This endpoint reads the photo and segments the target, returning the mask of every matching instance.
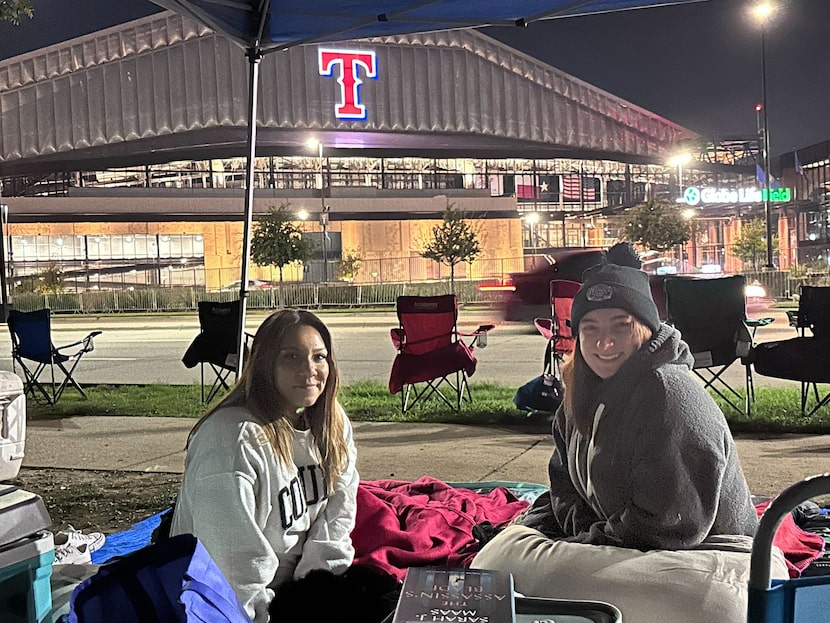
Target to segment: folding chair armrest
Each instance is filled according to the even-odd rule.
[[[73,348],[77,346],[81,346],[75,354],[92,350],[93,341],[96,336],[100,335],[103,331],[97,330],[91,332],[81,340],[68,344],[57,347],[53,347],[54,351],[63,354],[62,351]]]
[[[398,327],[390,329],[390,338],[393,344],[396,349],[400,350],[405,341],[405,333],[403,328]]]
[[[456,331],[456,336],[463,337],[471,337],[473,338],[467,346],[470,348],[478,347],[483,349],[487,344],[487,333],[496,327],[492,324],[487,324],[485,325],[480,325],[474,332],[466,332]]]
[[[536,328],[539,332],[545,339],[550,340],[554,337],[554,322],[552,318],[534,318],[534,324]]]
[[[789,326],[797,329],[800,328],[798,322],[798,310],[786,310],[786,314],[788,319]]]
[[[766,326],[770,324],[774,321],[774,317],[762,317],[764,318],[746,319],[746,324],[751,328],[755,328],[762,327]]]
[[[495,325],[491,324],[481,325],[476,329],[472,332],[468,332],[456,331],[456,335],[460,336],[469,337],[477,336],[481,334],[486,333],[491,330],[495,328]]]

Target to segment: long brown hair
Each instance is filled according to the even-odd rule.
[[[591,402],[597,394],[598,388],[602,381],[590,368],[581,353],[579,335],[577,335],[573,352],[567,356],[561,368],[563,384],[565,385],[564,406],[566,416],[573,420],[578,430],[583,434],[590,434],[594,414],[589,412]],[[640,348],[654,336],[652,330],[633,316],[632,321],[632,332]]]
[[[278,390],[274,371],[288,330],[299,325],[309,326],[318,331],[326,347],[329,374],[322,394],[315,404],[305,409],[304,415],[322,460],[327,488],[330,492],[337,476],[347,468],[349,449],[344,438],[345,422],[341,408],[336,398],[339,385],[339,376],[330,333],[325,324],[315,314],[303,310],[285,309],[272,313],[258,328],[248,356],[243,362],[243,370],[239,380],[226,395],[197,422],[188,436],[188,444],[204,421],[225,407],[240,406],[246,408],[262,426],[278,457],[286,463],[292,462],[293,437],[294,431],[289,419],[293,412]]]

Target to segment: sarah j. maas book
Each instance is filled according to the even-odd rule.
[[[515,623],[514,591],[512,576],[504,571],[473,569],[439,569],[420,567],[413,567],[408,569],[392,623]]]

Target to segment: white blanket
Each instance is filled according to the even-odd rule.
[[[554,541],[535,530],[515,524],[507,528],[481,549],[471,565],[475,568],[507,570],[513,574],[516,590],[526,596],[607,602],[621,609],[624,623],[746,623],[747,585],[749,574],[751,543],[750,537],[720,537],[719,549],[641,552],[637,550]],[[772,548],[772,572],[774,578],[787,578],[787,568],[780,550]]]

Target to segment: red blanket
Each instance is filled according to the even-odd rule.
[[[800,528],[793,519],[792,513],[788,513],[784,518],[778,528],[773,539],[773,545],[779,548],[784,554],[790,577],[795,578],[799,577],[806,568],[823,553],[825,541],[823,537],[818,534],[808,532]],[[771,500],[756,504],[756,511],[759,518],[770,504]]]
[[[474,525],[486,522],[498,526],[508,523],[528,507],[529,503],[519,499],[505,487],[498,487],[487,493],[477,493],[469,489],[455,488],[439,480],[426,476],[414,482],[393,480],[363,481],[358,488],[356,525],[351,535],[356,552],[355,564],[368,566],[402,580],[410,566],[467,567],[480,547],[472,533]],[[796,577],[823,553],[824,539],[819,535],[804,531],[795,524],[792,515],[787,514],[772,541],[784,554],[791,577]],[[768,505],[769,501],[755,505],[759,518]]]
[[[480,546],[471,533],[475,525],[486,521],[496,526],[507,523],[529,506],[528,502],[520,500],[506,488],[498,487],[487,493],[477,493],[471,490],[453,487],[439,480],[426,476],[414,482],[393,480],[363,481],[358,488],[356,525],[351,537],[356,551],[355,564],[364,565],[390,574],[402,581],[409,566],[467,567]]]

